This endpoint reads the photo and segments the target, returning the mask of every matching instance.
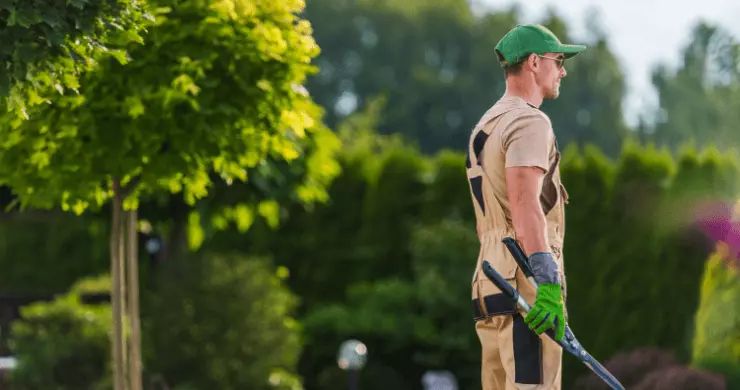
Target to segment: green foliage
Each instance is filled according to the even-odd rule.
[[[82,302],[84,293],[109,291],[109,277],[85,279],[73,287],[69,293],[59,296],[53,301],[32,304],[21,309],[22,320],[14,323],[11,330],[10,345],[19,365],[10,373],[10,379],[13,389],[24,390],[47,389],[70,390],[86,389],[97,390],[106,390],[112,387],[110,370],[108,362],[110,354],[111,311],[109,305],[87,305]]]
[[[16,295],[25,294],[32,296],[57,294],[67,290],[77,279],[85,275],[94,275],[105,271],[109,268],[108,233],[107,226],[104,221],[91,216],[79,217],[59,212],[35,212],[5,214],[0,221],[0,268],[6,270],[0,274],[0,289],[3,293]]]
[[[424,192],[423,201],[422,220],[433,223],[447,217],[470,221],[475,219],[474,210],[469,204],[471,197],[466,178],[465,167],[465,154],[448,150],[444,150],[436,155],[429,164],[428,171],[427,188]]]
[[[387,148],[383,154],[368,162],[370,171],[366,196],[362,209],[362,227],[359,232],[364,242],[383,243],[383,245],[366,246],[366,254],[375,260],[365,265],[383,269],[396,268],[396,275],[407,275],[409,270],[400,268],[391,254],[403,254],[408,250],[409,234],[415,216],[419,214],[423,199],[424,187],[423,179],[426,169],[425,162],[419,154],[405,146]],[[408,215],[412,218],[397,218],[403,214]]]
[[[0,40],[3,44],[0,50],[0,63],[4,64],[0,73],[0,95],[8,107],[26,115],[26,107],[43,103],[54,95],[78,91],[81,75],[95,68],[96,64],[109,58],[114,58],[122,63],[128,62],[126,46],[131,43],[143,43],[143,32],[150,18],[142,0],[2,0],[0,4]]]
[[[286,219],[277,230],[257,222],[246,238],[237,231],[217,232],[202,249],[231,248],[273,255],[294,274],[289,282],[292,289],[300,289],[304,304],[342,298],[336,294],[351,284],[378,277],[410,274],[407,245],[411,228],[418,218],[408,210],[419,210],[423,203],[425,183],[428,178],[428,161],[420,156],[413,147],[403,144],[398,137],[377,137],[363,125],[373,122],[373,111],[358,115],[347,126],[340,130],[344,146],[338,160],[343,173],[330,188],[328,202],[308,212],[299,203],[286,208]],[[250,193],[234,191],[233,197],[248,197]],[[342,278],[336,278],[336,269],[342,269]]]
[[[692,354],[692,365],[717,372],[725,375],[728,382],[728,388],[737,388],[740,384],[740,274],[737,269],[731,266],[728,260],[735,258],[725,250],[721,250],[711,256],[706,264],[701,289],[700,304],[696,314],[696,324]],[[720,248],[727,247],[721,244]]]
[[[627,348],[651,345],[669,348],[685,359],[690,348],[687,337],[697,301],[700,274],[704,252],[683,239],[694,206],[699,199],[722,199],[729,194],[728,184],[737,178],[731,159],[711,153],[695,155],[697,169],[710,176],[713,185],[692,193],[681,189],[694,188],[707,176],[693,174],[686,166],[692,155],[674,157],[658,150],[627,144],[619,160],[611,161],[591,145],[580,152],[573,146],[564,153],[563,174],[572,202],[567,206],[568,232],[564,251],[568,278],[568,304],[572,324],[581,339],[597,357],[605,358]],[[275,245],[277,259],[307,275],[313,282],[295,281],[298,293],[313,291],[318,284],[327,290],[326,299],[343,302],[327,306],[311,300],[305,323],[313,341],[307,348],[307,359],[328,361],[331,352],[320,345],[339,342],[344,337],[360,335],[376,343],[370,346],[376,359],[387,365],[396,356],[406,354],[416,367],[448,367],[474,386],[477,376],[476,361],[458,364],[466,358],[455,351],[471,351],[477,346],[461,334],[475,335],[466,319],[472,315],[462,303],[469,299],[469,277],[477,251],[472,220],[462,211],[471,199],[464,181],[454,186],[454,173],[439,174],[447,169],[462,176],[463,157],[445,152],[434,159],[426,159],[427,172],[422,189],[412,194],[423,201],[418,208],[400,208],[408,199],[401,197],[387,198],[381,203],[395,210],[392,224],[375,233],[379,238],[365,241],[364,248],[375,248],[368,256],[368,264],[386,264],[381,271],[364,265],[344,268],[342,280],[332,280],[334,265],[308,261],[305,254],[296,262],[284,242]],[[339,204],[328,205],[317,214],[301,216],[322,227],[322,232],[280,232],[297,238],[312,235],[311,243],[337,241],[330,246],[316,245],[337,255],[337,260],[349,261],[359,247],[351,242],[353,235],[343,235],[323,213],[353,214],[365,222],[357,208],[379,195],[373,191],[373,176],[357,176],[354,181],[366,180],[365,193],[352,201],[342,198],[343,213],[335,209]],[[391,250],[385,237],[411,235],[412,229],[403,224],[405,220],[422,223],[416,240],[408,246]],[[567,382],[585,370],[577,361],[565,361]],[[673,198],[681,199],[683,210],[658,206],[671,204]],[[375,168],[384,158],[379,154],[366,156]],[[664,305],[665,290],[678,299],[670,306]],[[338,183],[346,182],[356,169],[346,171]],[[436,265],[439,258],[448,259],[448,264]],[[437,225],[447,218],[460,219],[464,219]],[[346,291],[341,297],[327,289]],[[671,318],[669,326],[656,318]],[[415,369],[398,369],[409,376]],[[665,224],[669,218],[682,223]],[[407,172],[411,179],[420,172]],[[309,256],[326,259],[316,252]],[[456,356],[448,360],[434,356]],[[312,372],[322,371],[313,364]],[[468,267],[460,264],[467,257]]]
[[[162,279],[154,289],[142,295],[142,326],[146,365],[151,373],[160,373],[169,385],[174,389],[245,388],[257,390],[297,390],[302,388],[296,373],[296,365],[301,349],[300,327],[295,318],[296,297],[283,285],[288,271],[281,267],[276,270],[264,258],[246,258],[242,255],[206,253],[188,258],[176,276]]]
[[[374,356],[384,364],[405,353],[416,367],[450,367],[472,382],[479,373],[457,368],[466,366],[433,356],[455,356],[458,362],[463,360],[449,344],[466,339],[459,335],[472,332],[469,323],[446,324],[444,318],[469,318],[468,306],[459,304],[469,299],[469,277],[477,251],[472,220],[462,211],[471,199],[464,181],[453,185],[454,173],[438,174],[448,169],[462,177],[463,156],[445,152],[434,159],[425,159],[422,187],[414,192],[403,192],[420,199],[420,206],[407,207],[407,197],[385,197],[381,202],[373,184],[384,179],[366,172],[393,172],[382,163],[413,161],[412,156],[390,160],[381,153],[367,155],[369,168],[347,170],[337,184],[350,181],[347,175],[365,172],[350,180],[367,183],[362,194],[319,209],[319,214],[293,217],[310,219],[322,231],[280,230],[277,237],[288,236],[319,249],[319,253],[300,243],[292,248],[281,241],[267,247],[276,254],[276,259],[307,279],[293,281],[295,290],[317,298],[307,302],[306,326],[312,339],[305,359],[328,361],[332,352],[321,347],[349,336],[374,340]],[[686,360],[690,350],[691,323],[698,300],[699,280],[706,248],[684,238],[699,200],[731,198],[738,173],[733,159],[711,152],[696,154],[687,149],[684,155],[674,156],[654,148],[628,143],[617,161],[608,160],[601,151],[589,145],[581,153],[574,146],[564,152],[563,173],[571,201],[567,208],[568,229],[565,251],[570,322],[582,341],[596,357],[606,358],[626,349],[647,346],[664,347]],[[328,215],[337,215],[363,222],[358,232],[379,230],[358,246],[358,234],[346,235]],[[412,236],[413,226],[420,223],[429,246],[439,251],[419,252],[418,242],[393,248],[392,236]],[[391,209],[394,223],[373,227],[363,210],[376,202]],[[566,359],[566,383],[584,372],[581,364]],[[407,170],[407,179],[394,178],[387,183],[407,183],[420,175],[419,170]],[[367,259],[365,264],[346,266],[360,250]],[[443,266],[436,266],[434,252],[451,259]],[[669,307],[664,304],[666,290],[676,299]],[[436,225],[447,218],[459,220],[452,225]],[[457,345],[469,354],[474,345]],[[319,284],[326,293],[317,297],[315,291]],[[335,277],[338,265],[343,271],[341,280]],[[415,370],[411,367],[400,371],[409,376]],[[321,251],[334,254],[331,263]],[[435,329],[451,329],[451,333],[439,333]],[[709,181],[712,185],[692,190]],[[313,364],[310,372],[322,371]],[[469,258],[467,266],[459,260]],[[342,302],[326,306],[323,302]],[[436,275],[434,269],[446,270]]]
[[[690,357],[692,321],[698,302],[700,278],[707,252],[700,233],[693,229],[699,206],[708,201],[720,203],[736,198],[738,176],[737,161],[711,152],[699,153],[688,148],[676,157],[651,147],[641,147],[628,143],[617,161],[609,162],[598,151],[592,150],[577,158],[572,150],[563,162],[564,181],[570,195],[570,203],[567,207],[567,229],[564,252],[568,289],[568,305],[571,325],[581,341],[596,358],[605,359],[620,351],[647,346],[664,348],[674,353],[683,362]],[[574,376],[584,373],[584,367],[576,361],[565,360],[565,379],[568,384]],[[665,301],[666,293],[671,295],[670,305]]]
[[[133,192],[127,201],[126,207],[135,207],[140,196],[161,192],[181,194],[189,205],[205,197],[215,181],[245,182],[250,174],[275,175],[271,161],[299,162],[306,173],[295,189],[294,198],[307,203],[325,199],[325,186],[338,172],[333,156],[340,145],[332,133],[321,124],[321,111],[301,86],[306,76],[315,70],[310,60],[320,52],[313,39],[310,24],[296,16],[304,4],[295,1],[237,2],[226,0],[214,2],[191,1],[177,2],[163,0],[154,2],[156,21],[148,32],[146,45],[130,47],[131,62],[124,64],[110,60],[101,62],[95,72],[89,72],[81,81],[78,95],[59,96],[48,104],[34,108],[30,121],[7,116],[0,131],[0,184],[11,186],[22,206],[51,207],[61,204],[63,209],[80,213],[89,207],[98,208],[112,195],[111,180],[118,177]]]
[[[307,333],[318,335],[332,333],[338,339],[352,337],[373,341],[367,345],[374,360],[392,366],[409,380],[414,378],[408,374],[418,371],[417,367],[428,369],[452,369],[459,380],[469,383],[479,377],[478,355],[470,352],[478,348],[475,333],[471,331],[469,305],[459,304],[469,293],[471,273],[469,267],[461,266],[460,259],[476,258],[478,250],[476,232],[460,221],[443,220],[434,224],[414,229],[410,242],[412,275],[409,279],[394,277],[354,284],[348,289],[345,302],[319,307],[309,312],[304,322]],[[368,374],[360,385],[365,388],[405,389],[401,383],[392,385],[393,381],[378,381],[378,376]],[[318,339],[313,346],[328,360],[333,350],[324,350]],[[328,389],[337,388],[321,380],[315,386]]]

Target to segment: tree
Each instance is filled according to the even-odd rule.
[[[724,149],[738,143],[737,124],[740,119],[740,70],[736,65],[740,59],[740,42],[729,33],[722,28],[704,23],[699,23],[693,28],[691,40],[682,53],[683,61],[673,73],[663,64],[654,70],[652,78],[653,84],[657,89],[659,101],[651,131],[656,142],[675,148],[690,142],[699,147],[704,147],[713,144]]]
[[[239,2],[225,0],[216,2],[159,0],[152,3],[157,9],[145,46],[130,46],[131,63],[125,64],[108,59],[82,78],[78,95],[61,95],[42,106],[35,106],[29,120],[9,115],[2,118],[0,184],[11,187],[22,210],[29,207],[50,208],[59,206],[79,214],[89,209],[99,209],[112,199],[111,264],[114,334],[113,348],[116,390],[122,389],[124,352],[121,340],[124,278],[122,259],[129,252],[129,265],[135,267],[137,210],[139,200],[167,193],[180,195],[188,206],[207,196],[215,182],[246,182],[254,172],[270,177],[279,161],[305,164],[305,174],[295,190],[295,199],[308,203],[326,199],[326,185],[339,172],[333,157],[339,142],[321,123],[321,111],[301,86],[307,75],[314,71],[311,61],[319,52],[309,23],[295,15],[304,8],[301,1]],[[138,316],[137,269],[128,269],[133,353],[137,354]],[[255,207],[269,219],[278,211],[270,201],[258,205],[246,204],[240,209],[254,212]],[[134,389],[140,388],[139,356],[131,356]],[[122,210],[131,210],[124,228]]]
[[[594,11],[587,15],[588,40],[583,42],[589,48],[573,59],[565,62],[567,76],[562,80],[561,93],[557,99],[543,101],[542,109],[551,118],[554,130],[558,137],[558,143],[563,148],[573,144],[583,147],[590,144],[596,145],[608,157],[617,158],[624,140],[628,137],[629,132],[623,116],[622,103],[626,88],[623,74],[615,54],[609,49],[610,41],[606,34],[602,31],[598,12]],[[566,24],[554,11],[550,11],[549,15],[542,23],[551,29],[563,42],[571,42],[576,39],[571,38]]]
[[[358,0],[349,5],[343,0],[319,0],[309,3],[306,16],[316,27],[316,38],[323,50],[318,60],[322,72],[310,79],[308,84],[318,102],[328,109],[327,120],[331,126],[356,109],[362,110],[373,97],[382,94],[388,99],[379,128],[379,133],[402,133],[407,142],[418,143],[424,152],[433,152],[446,147],[460,148],[465,144],[463,136],[490,104],[503,82],[503,73],[491,70],[497,65],[493,48],[498,38],[517,21],[512,13],[489,15],[477,23],[465,0],[407,1],[403,2]]]
[[[406,143],[416,143],[424,153],[434,153],[446,148],[460,150],[466,147],[470,130],[485,112],[505,92],[505,81],[494,48],[501,37],[521,19],[517,8],[475,15],[465,0],[383,1],[313,0],[307,7],[306,16],[316,27],[316,39],[323,50],[317,61],[322,71],[307,82],[318,103],[327,108],[327,123],[333,127],[349,113],[363,110],[376,95],[388,98],[377,130],[383,134],[402,134]],[[615,156],[627,131],[621,107],[624,90],[624,78],[615,56],[609,49],[609,39],[600,29],[595,15],[589,15],[588,50],[566,65],[568,76],[564,79],[560,98],[544,103],[542,109],[551,117],[561,145],[594,143],[610,156]],[[563,41],[569,40],[567,25],[552,11],[542,22],[554,30]]]
[[[0,71],[0,96],[9,108],[26,115],[26,104],[40,104],[56,92],[75,91],[79,86],[79,76],[95,67],[98,62],[112,56],[122,62],[126,61],[126,45],[132,42],[142,43],[142,32],[149,17],[143,2],[138,0],[28,0],[24,1],[7,0],[0,2],[0,40],[3,44],[0,50],[0,61],[5,65]]]

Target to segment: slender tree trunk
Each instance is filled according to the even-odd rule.
[[[111,296],[113,329],[112,352],[114,383],[114,390],[126,390],[125,383],[125,375],[123,333],[123,310],[122,303],[123,295],[122,290],[123,284],[121,244],[122,239],[121,222],[122,200],[121,196],[120,183],[118,179],[114,179],[112,188],[114,193],[112,224],[110,244],[111,268],[111,275],[112,283]]]
[[[122,193],[119,196],[119,213],[120,217],[118,249],[119,253],[119,265],[120,293],[119,297],[122,316],[121,315],[122,331],[122,372],[124,384],[124,389],[129,389],[130,385],[128,382],[128,361],[129,357],[127,348],[130,329],[129,324],[129,318],[127,299],[128,293],[126,269],[127,264],[127,249],[126,245],[127,233],[127,214],[123,208],[123,202],[125,197]]]
[[[128,212],[127,224],[128,226],[128,255],[127,259],[128,273],[128,304],[131,336],[129,342],[129,377],[131,390],[142,390],[141,344],[140,329],[139,298],[138,244],[137,213],[135,209]]]

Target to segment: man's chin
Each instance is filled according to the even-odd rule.
[[[548,92],[544,96],[545,99],[554,99],[558,98],[559,94],[559,90],[556,89],[556,90]]]

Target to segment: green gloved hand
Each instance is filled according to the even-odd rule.
[[[536,334],[540,335],[547,330],[552,328],[555,332],[555,338],[559,341],[563,338],[565,329],[564,308],[564,301],[562,296],[561,283],[557,264],[554,260],[551,253],[547,252],[536,252],[530,256],[528,260],[537,283],[539,285],[536,296],[535,301],[531,310],[525,317],[525,322]]]
[[[538,289],[535,301],[532,308],[527,314],[524,319],[525,323],[537,334],[540,335],[547,330],[551,328],[555,330],[555,339],[559,341],[563,338],[565,329],[564,308],[564,304],[562,296],[561,287],[559,284],[541,284]]]

